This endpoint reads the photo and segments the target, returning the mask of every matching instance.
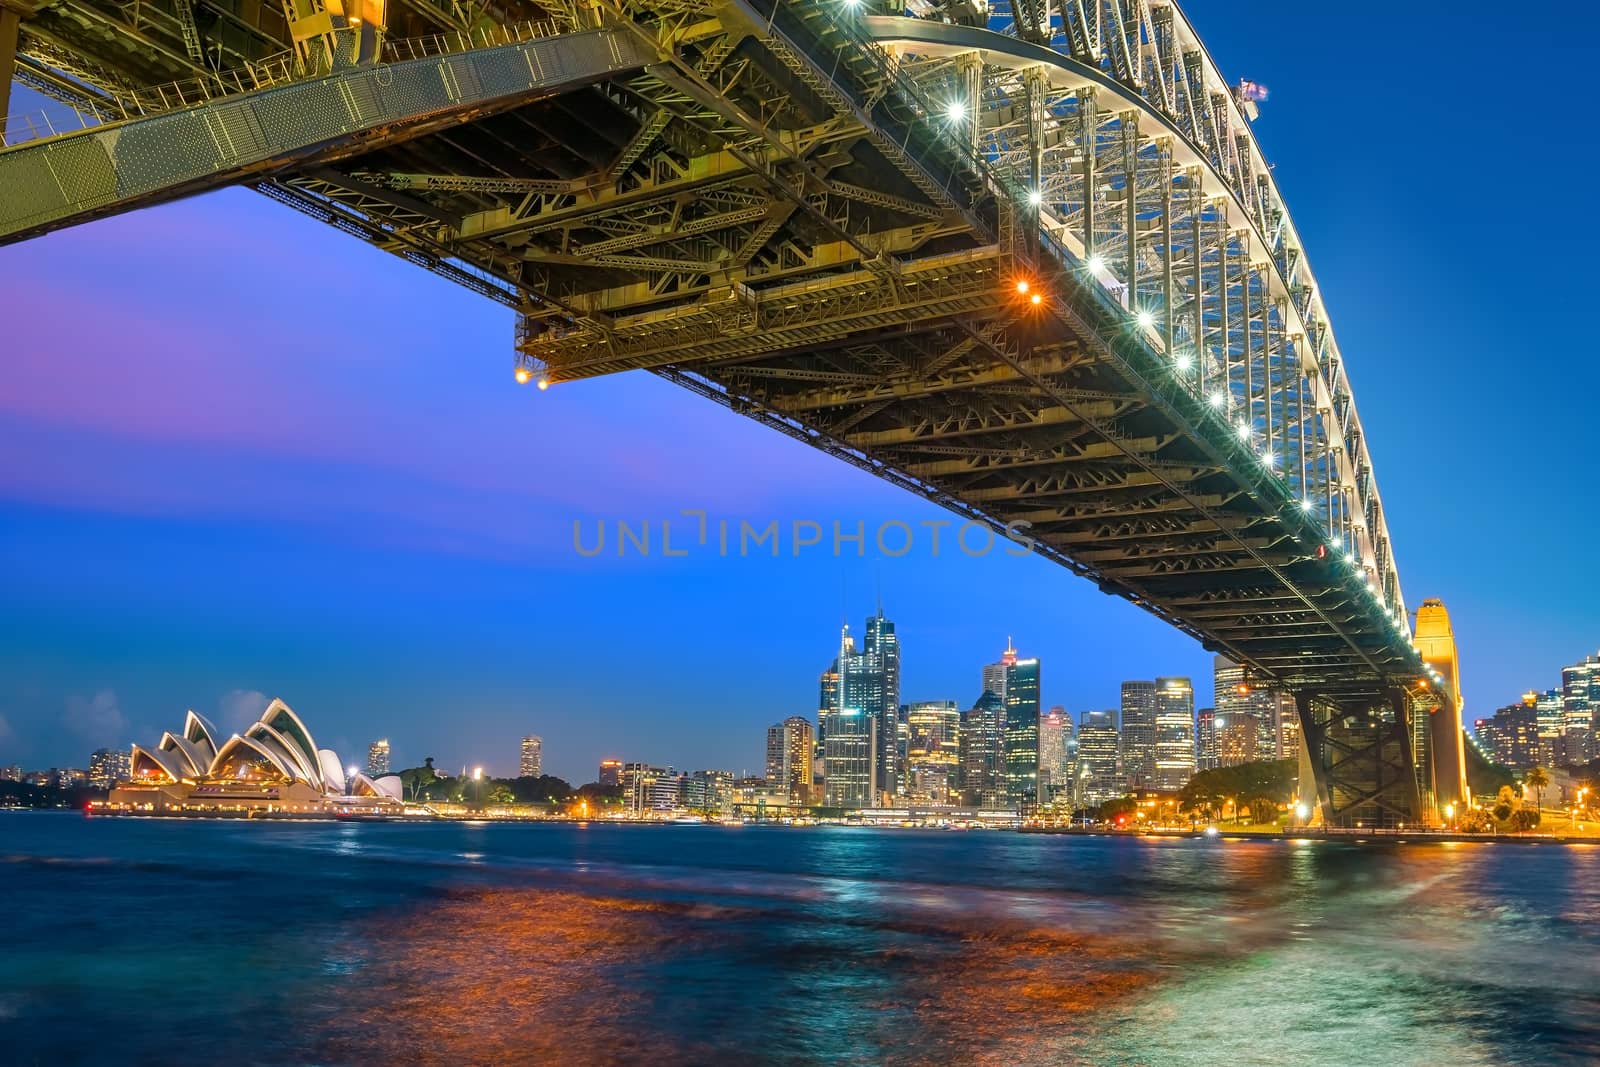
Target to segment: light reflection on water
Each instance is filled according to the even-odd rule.
[[[1537,1064],[1594,1062],[1600,1055],[1600,851],[1549,846],[1365,847],[1278,843],[758,828],[499,825],[247,825],[33,816],[0,819],[0,883],[7,889],[9,966],[0,970],[0,1048],[6,1063],[102,1062],[101,1034],[115,1034],[123,1063],[163,1062],[176,1034],[233,1052],[237,1063],[279,1064],[619,1062],[1094,1064]]]

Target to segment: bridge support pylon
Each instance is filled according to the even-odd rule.
[[[1324,826],[1346,828],[1398,828],[1431,825],[1436,819],[1430,789],[1425,791],[1418,776],[1419,755],[1416,742],[1412,701],[1403,689],[1391,688],[1367,692],[1300,690],[1294,694],[1315,789],[1318,812]]]

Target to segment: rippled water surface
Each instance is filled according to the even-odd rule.
[[[9,1064],[700,1064],[1267,1064],[1482,1065],[1600,1063],[1600,849],[1551,845],[1360,846],[1296,843],[1046,837],[1006,833],[608,825],[221,823],[0,814],[0,891],[5,917],[0,989],[0,1061]]]

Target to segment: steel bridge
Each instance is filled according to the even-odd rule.
[[[972,519],[1027,533],[1041,553],[1246,665],[1253,684],[1295,694],[1322,817],[1332,824],[1428,823],[1465,791],[1452,648],[1423,655],[1412,632],[1370,454],[1320,288],[1250,124],[1253,102],[1225,81],[1177,4],[1155,0],[1013,0],[1015,10],[919,0],[888,10],[875,0],[354,0],[0,0],[0,68],[51,99],[54,112],[10,117],[0,155],[0,242],[226,185],[240,183],[517,310],[516,378],[541,386],[644,368]]]

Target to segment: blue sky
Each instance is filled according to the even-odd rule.
[[[904,644],[904,699],[970,699],[1008,636],[1043,661],[1043,699],[1075,712],[1114,705],[1121,679],[1190,673],[1208,696],[1210,658],[1190,640],[1036,558],[968,557],[946,543],[933,559],[924,522],[944,512],[644,374],[566,385],[543,394],[512,386],[510,313],[245,191],[228,191],[0,249],[0,285],[8,296],[0,365],[0,763],[82,765],[90,748],[156,736],[192,707],[237,725],[270,696],[283,696],[346,757],[386,734],[398,759],[513,771],[518,736],[541,733],[552,772],[587,781],[600,757],[756,771],[766,723],[815,710],[817,674],[830,660],[843,617],[858,628],[879,590]],[[1498,5],[1241,4],[1202,0],[1186,6],[1225,73],[1271,88],[1256,128],[1312,254],[1370,436],[1409,604],[1443,596],[1460,637],[1468,719],[1558,680],[1559,668],[1600,646],[1589,552],[1597,517],[1588,446],[1600,372],[1581,312],[1597,274],[1578,229],[1597,157],[1580,46],[1596,27],[1587,11],[1552,20]],[[579,556],[571,525],[670,519],[693,507],[728,519],[911,524],[917,545],[903,558],[836,556],[822,548],[777,558]]]

